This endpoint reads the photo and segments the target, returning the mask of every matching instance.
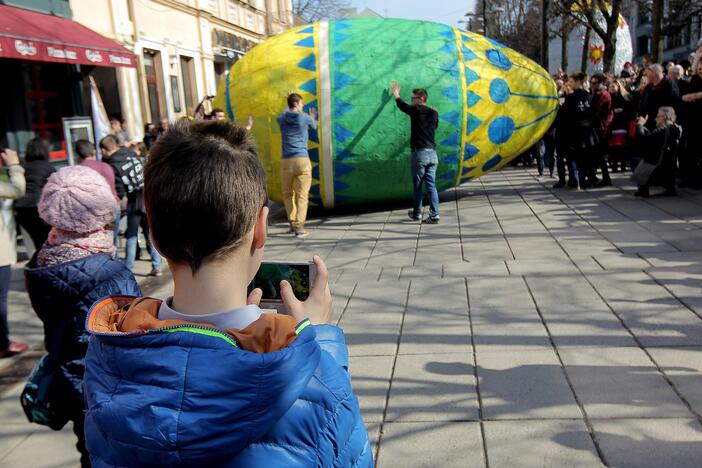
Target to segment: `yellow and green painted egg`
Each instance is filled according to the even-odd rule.
[[[258,45],[232,67],[219,91],[214,104],[226,110],[230,118],[242,122],[251,114],[255,119],[253,132],[268,180],[271,199],[281,201],[280,175],[281,135],[275,117],[285,109],[287,92],[294,91],[302,95],[306,108],[315,107],[319,112],[319,130],[310,134],[309,154],[313,164],[313,182],[310,197],[311,203],[328,208],[410,198],[411,192],[410,173],[409,118],[397,108],[389,90],[390,81],[397,80],[402,88],[401,94],[408,103],[412,88],[425,88],[428,92],[428,104],[438,111],[440,120],[436,135],[438,156],[437,187],[445,190],[500,168],[538,141],[552,123],[558,107],[557,87],[548,73],[533,61],[491,39],[437,23],[395,19],[348,19],[319,22],[289,30]]]

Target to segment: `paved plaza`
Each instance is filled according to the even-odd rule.
[[[702,467],[702,193],[682,190],[680,197],[636,199],[627,175],[616,175],[613,187],[583,192],[550,189],[554,179],[536,180],[533,169],[508,169],[442,194],[440,225],[421,225],[406,218],[407,207],[324,215],[309,222],[310,237],[302,241],[292,238],[282,218],[273,218],[266,258],[278,260],[309,260],[314,253],[322,256],[330,269],[335,306],[334,321],[345,329],[353,380],[379,467],[567,467]],[[6,385],[0,401],[0,467],[57,467],[78,464],[70,427],[58,433],[27,423],[18,404],[21,383]],[[30,310],[19,269],[14,274],[9,306],[13,335],[40,349],[43,329]],[[166,296],[171,286],[162,278],[143,287],[150,295]],[[15,364],[7,360],[0,362],[0,376],[7,375]]]

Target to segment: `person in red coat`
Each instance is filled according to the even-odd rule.
[[[586,185],[593,186],[602,187],[611,185],[607,162],[607,154],[606,137],[613,119],[612,98],[606,86],[606,78],[601,74],[597,74],[592,76],[590,80],[592,97],[592,106],[593,122],[597,131],[599,142],[592,150],[592,158],[588,167],[588,176],[586,180]],[[598,182],[596,176],[596,171],[599,166],[603,178]]]

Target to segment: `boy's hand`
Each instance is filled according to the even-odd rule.
[[[328,283],[328,271],[322,259],[318,256],[314,256],[313,261],[317,270],[315,279],[312,285],[308,299],[303,302],[299,301],[295,296],[291,285],[286,281],[281,281],[281,295],[283,302],[288,314],[294,318],[299,322],[308,317],[312,324],[323,324],[328,322],[331,317],[333,306],[332,299]]]
[[[250,131],[253,126],[254,122],[254,117],[251,115],[249,115],[247,119],[246,125],[245,127],[247,131]]]
[[[313,107],[309,108],[309,114],[312,119],[316,121],[318,116],[317,109]]]
[[[247,305],[255,305],[259,307],[262,296],[262,289],[258,288],[254,288],[248,296],[247,301]]]

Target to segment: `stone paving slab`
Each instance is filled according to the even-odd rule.
[[[702,354],[702,346],[698,347],[650,348],[648,350],[664,374],[672,381],[676,388],[687,401],[698,415],[702,414],[702,380],[702,359],[699,358]]]
[[[595,418],[644,418],[691,417],[692,415],[645,354],[638,348],[562,348],[559,351],[575,391],[590,417]]]
[[[626,468],[655,467],[699,468],[702,458],[702,427],[696,419],[658,419],[654,421],[646,419],[633,419],[599,420],[594,419],[593,424],[601,448],[607,461],[611,466]]]
[[[507,349],[503,346],[479,347],[476,357],[479,364],[478,373],[482,402],[483,416],[488,419],[557,419],[578,418],[582,416],[553,348],[533,349]]]
[[[398,355],[389,396],[386,420],[391,422],[456,421],[478,420],[478,406],[473,367],[466,363],[472,356],[453,353],[449,354]]]
[[[445,467],[468,468],[485,466],[479,424],[468,422],[433,422],[431,423],[388,423],[383,426],[383,432],[377,466],[402,467]]]
[[[602,466],[591,437],[581,419],[569,420],[493,421],[485,422],[485,435],[490,466],[503,467],[572,467],[593,468]]]
[[[628,329],[646,346],[677,346],[702,344],[702,321],[699,316],[684,307],[682,303],[643,272],[590,275],[590,280],[599,293],[604,297],[608,304],[621,318]]]

